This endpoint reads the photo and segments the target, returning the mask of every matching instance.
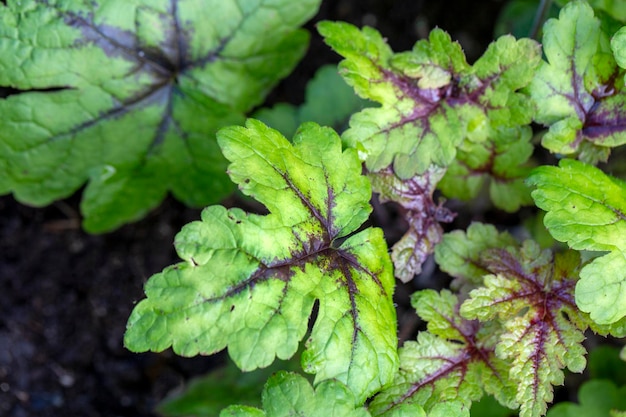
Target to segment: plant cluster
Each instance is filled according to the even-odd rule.
[[[44,204],[73,192],[88,180],[83,201],[86,229],[103,232],[142,215],[169,191],[186,203],[205,206],[232,191],[225,174],[245,196],[264,205],[267,215],[214,205],[203,210],[201,219],[183,227],[174,244],[182,261],[151,277],[145,287],[146,298],[134,307],[123,342],[135,352],[172,350],[181,356],[208,355],[225,349],[242,372],[270,367],[277,361],[300,357],[300,364],[267,376],[260,407],[234,404],[223,409],[220,416],[469,416],[473,405],[487,394],[522,417],[626,414],[618,382],[596,379],[581,387],[580,405],[564,404],[548,411],[555,385],[563,385],[567,370],[580,373],[586,369],[585,332],[626,337],[626,183],[595,166],[611,167],[610,152],[626,142],[626,26],[626,8],[575,0],[561,5],[558,16],[544,22],[542,42],[503,34],[470,66],[461,47],[444,30],[436,29],[407,52],[395,53],[376,29],[326,21],[316,27],[329,46],[343,57],[338,72],[361,98],[329,98],[338,110],[333,114],[312,87],[302,108],[285,105],[260,111],[241,126],[245,116],[296,63],[306,46],[307,34],[297,27],[315,13],[320,1],[222,1],[213,8],[200,1],[8,1],[1,9],[0,82],[17,92],[0,101],[0,190],[31,204]],[[543,222],[554,239],[567,245],[541,245],[539,236],[520,239],[489,224],[473,223],[466,229],[443,233],[456,214],[436,194],[470,203],[486,194],[494,206],[510,213],[532,204],[546,212]],[[411,282],[432,254],[439,268],[454,278],[449,289],[417,291],[410,302],[428,327],[399,348],[393,295],[396,281]],[[382,230],[369,224],[372,194],[399,207],[408,226],[405,234],[389,251]],[[535,166],[532,156],[539,145],[560,158],[558,165]],[[257,393],[257,378],[237,387],[243,401]],[[325,86],[338,81],[333,70],[325,68],[315,81]],[[215,382],[189,389],[190,396],[216,388]],[[345,116],[350,126],[340,134],[313,121],[339,129]],[[315,375],[312,382],[293,370]],[[236,376],[221,382],[238,385]],[[333,92],[343,97],[341,84]]]

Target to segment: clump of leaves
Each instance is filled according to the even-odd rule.
[[[576,252],[554,254],[548,250],[541,250],[536,243],[529,241],[504,248],[500,245],[512,239],[506,234],[500,234],[492,227],[474,224],[467,234],[457,232],[445,236],[436,256],[442,268],[453,271],[459,280],[474,288],[463,300],[446,290],[440,293],[430,290],[418,291],[411,300],[419,315],[428,322],[428,332],[419,333],[417,342],[406,343],[400,350],[400,374],[391,386],[374,399],[371,407],[376,410],[388,410],[404,402],[418,403],[427,410],[437,402],[460,399],[469,406],[486,392],[496,397],[501,404],[511,408],[520,407],[520,417],[545,415],[546,404],[552,400],[552,385],[561,385],[564,380],[563,367],[578,373],[586,367],[583,331],[589,326],[588,317],[577,309],[573,294],[581,259]],[[472,260],[463,264],[462,259]]]
[[[81,204],[85,230],[101,233],[138,218],[162,201],[167,192],[190,206],[202,206],[219,201],[233,190],[225,174],[226,164],[214,139],[215,132],[221,127],[243,122],[245,113],[262,101],[273,85],[289,73],[304,53],[308,42],[308,33],[297,28],[317,11],[320,0],[262,2],[257,0],[242,2],[225,0],[212,7],[201,1],[150,1],[102,0],[41,1],[25,0],[0,3],[0,86],[11,87],[11,95],[0,102],[0,193],[12,193],[22,202],[40,206],[70,195],[88,181]]]
[[[367,108],[351,116],[349,129],[341,136],[347,145],[359,149],[375,191],[381,194],[382,200],[398,202],[405,210],[409,231],[393,249],[393,259],[397,277],[406,282],[421,271],[421,265],[441,239],[442,230],[438,223],[451,221],[454,215],[432,201],[432,194],[442,179],[441,188],[447,196],[468,199],[475,197],[487,182],[491,182],[491,195],[496,205],[512,211],[532,201],[522,181],[527,170],[524,165],[532,152],[529,129],[525,126],[533,119],[530,99],[517,91],[529,83],[540,58],[539,45],[528,39],[515,40],[512,36],[504,36],[492,43],[483,56],[472,66],[467,63],[461,47],[442,30],[434,29],[427,40],[418,41],[412,51],[394,54],[377,30],[366,27],[361,30],[346,23],[321,22],[318,27],[326,42],[346,59],[340,63],[340,72],[360,96],[381,104],[380,108]]]
[[[610,325],[618,322],[626,316],[626,293],[623,288],[626,266],[626,249],[623,238],[626,232],[626,183],[605,174],[599,169],[575,160],[564,159],[559,163],[559,167],[545,166],[537,168],[529,178],[528,183],[537,187],[532,193],[537,206],[547,211],[544,219],[544,223],[554,238],[568,244],[572,249],[609,252],[588,263],[580,272],[580,281],[576,287],[576,303],[580,309],[589,313],[596,323]]]

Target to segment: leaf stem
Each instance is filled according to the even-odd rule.
[[[546,18],[546,16],[552,4],[552,0],[540,0],[540,3],[534,18],[531,30],[528,36],[533,39],[538,40],[537,38],[541,27]]]

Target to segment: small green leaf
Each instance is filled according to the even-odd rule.
[[[226,163],[214,139],[215,132],[221,127],[243,122],[245,112],[262,102],[272,86],[289,73],[305,52],[309,34],[297,28],[316,12],[321,0],[263,2],[259,0],[244,2],[229,0],[153,0],[38,1],[25,0],[0,3],[0,86],[12,87],[16,92],[0,102],[0,192],[13,192],[18,201],[41,206],[69,195],[88,182],[81,207],[85,218],[84,228],[92,232],[104,232],[140,217],[159,204],[168,192],[188,205],[203,206],[218,201],[234,190],[225,174]]]
[[[611,381],[603,380],[592,380],[584,383],[579,390],[578,396],[580,405],[569,402],[565,402],[557,404],[549,410],[546,417],[605,417],[614,416],[613,410],[626,410],[626,387],[617,388]]]
[[[302,359],[305,371],[317,374],[316,381],[335,378],[347,384],[360,402],[391,380],[397,368],[396,316],[392,301],[394,282],[391,263],[381,229],[367,228],[357,232],[371,211],[369,181],[361,173],[361,164],[354,149],[342,150],[340,138],[333,130],[310,123],[302,126],[291,143],[276,131],[250,118],[245,127],[229,127],[218,132],[218,140],[230,162],[229,175],[245,194],[263,203],[269,215],[246,214],[243,210],[212,206],[203,211],[202,220],[186,225],[176,238],[176,248],[183,261],[150,278],[145,287],[147,298],[136,306],[130,318],[125,338],[126,347],[134,351],[160,351],[172,346],[176,353],[186,356],[212,353],[227,347],[232,358],[243,371],[267,366],[276,358],[291,358],[307,330],[314,302],[319,299],[319,310]]]
[[[549,19],[544,26],[543,44],[547,62],[543,62],[530,85],[530,91],[537,108],[534,120],[550,128],[542,140],[542,145],[554,153],[571,154],[578,153],[579,158],[593,164],[608,157],[610,148],[626,143],[626,133],[624,121],[626,117],[626,91],[622,80],[624,72],[618,68],[610,49],[608,35],[601,28],[600,20],[594,17],[593,9],[583,0],[574,0],[566,5],[561,11],[558,19]],[[620,46],[619,39],[614,41],[614,48]],[[590,150],[599,147],[598,151]]]
[[[600,169],[573,160],[565,159],[559,162],[559,167],[544,166],[537,168],[529,178],[528,183],[538,188],[532,192],[536,205],[547,212],[543,222],[554,238],[577,250],[606,251],[611,252],[592,261],[580,271],[580,280],[576,287],[576,303],[581,310],[590,313],[591,319],[600,324],[609,324],[616,323],[626,315],[626,240],[626,183],[603,173]]]
[[[370,105],[368,101],[359,98],[338,73],[336,65],[325,65],[319,69],[306,86],[305,103],[298,107],[288,104],[281,103],[269,109],[265,108],[256,112],[254,117],[262,121],[271,127],[277,129],[286,137],[292,137],[300,124],[309,121],[334,128],[338,132],[345,130],[349,117],[354,113]]]
[[[392,166],[395,174],[403,180],[423,173],[433,164],[444,167],[451,163],[455,156],[457,147],[467,135],[476,141],[484,140],[488,125],[496,128],[517,126],[530,123],[532,115],[531,101],[517,91],[529,82],[540,59],[539,45],[528,39],[516,40],[511,36],[503,36],[491,44],[483,56],[472,66],[468,65],[460,45],[452,41],[449,35],[440,29],[432,30],[428,40],[419,40],[410,52],[394,54],[379,33],[371,28],[366,27],[361,30],[347,23],[322,22],[317,27],[328,44],[346,59],[340,63],[340,72],[360,96],[381,103],[381,107],[365,109],[351,117],[350,128],[341,136],[348,145],[359,149],[369,171],[375,173]]]
[[[620,357],[620,350],[617,346],[601,345],[594,348],[590,351],[588,362],[588,368],[591,379],[607,379],[613,381],[616,385],[621,386],[626,385],[626,363]]]
[[[521,128],[500,129],[493,131],[485,141],[477,143],[468,140],[461,144],[455,160],[449,167],[445,175],[438,186],[447,197],[468,200],[473,199],[488,185],[490,197],[495,206],[509,212],[515,212],[523,205],[533,204],[530,191],[523,181],[531,170],[527,163],[533,151],[533,147],[530,141],[532,134],[530,127],[525,126]]]
[[[355,407],[355,397],[345,385],[335,380],[330,380],[320,383],[314,390],[307,380],[300,375],[281,371],[276,374],[269,379],[263,391],[262,400],[264,411],[251,407],[231,406],[220,413],[220,417],[286,417],[295,416],[318,417],[369,417],[370,415],[364,407]]]

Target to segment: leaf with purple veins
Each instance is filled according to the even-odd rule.
[[[432,164],[445,168],[454,159],[457,147],[467,136],[476,141],[484,140],[489,127],[513,127],[531,123],[532,109],[529,98],[517,91],[529,83],[540,60],[539,44],[529,39],[516,40],[511,36],[503,36],[491,44],[483,56],[472,67],[467,63],[460,45],[452,41],[449,35],[440,29],[432,30],[428,40],[419,40],[410,52],[394,54],[376,30],[366,27],[361,30],[346,23],[323,22],[317,26],[324,39],[333,49],[346,58],[340,65],[341,74],[360,96],[381,103],[381,107],[365,109],[351,117],[350,128],[341,137],[348,145],[359,149],[369,171],[378,172],[391,166],[400,179],[407,179],[427,171]]]
[[[545,414],[548,402],[553,400],[553,385],[562,385],[564,380],[563,368],[567,367],[571,372],[583,372],[586,363],[583,332],[588,326],[588,317],[577,309],[574,299],[574,289],[580,265],[580,258],[576,252],[553,255],[550,251],[541,251],[536,243],[527,240],[520,249],[493,249],[484,253],[483,260],[492,274],[485,277],[483,287],[473,290],[459,311],[466,318],[489,322],[495,320],[501,321],[504,330],[496,347],[496,356],[511,363],[509,377],[518,387],[516,399],[521,406],[520,417],[533,417]]]
[[[385,241],[381,229],[361,228],[370,213],[371,188],[368,179],[361,174],[362,166],[354,149],[343,150],[339,136],[331,129],[311,123],[301,125],[292,142],[260,122],[250,119],[244,127],[227,127],[218,133],[218,141],[226,158],[231,161],[228,173],[243,193],[264,204],[270,214],[264,215],[249,214],[240,209],[212,205],[203,211],[201,220],[186,225],[176,237],[175,247],[183,261],[150,278],[145,286],[146,298],[136,305],[129,319],[124,344],[133,351],[161,351],[171,347],[180,355],[210,354],[226,348],[239,368],[249,370],[268,366],[277,357],[285,360],[295,354],[302,339],[310,332],[301,360],[305,371],[316,374],[316,382],[334,378],[346,384],[361,403],[393,378],[397,368],[396,315],[392,300],[394,279]],[[309,323],[314,304],[318,304],[311,331]]]
[[[561,11],[558,19],[549,19],[544,26],[543,44],[547,62],[543,62],[530,86],[531,95],[537,107],[535,121],[550,128],[541,141],[543,146],[554,153],[577,154],[580,159],[592,164],[607,158],[611,148],[626,143],[626,91],[623,80],[624,71],[617,66],[609,45],[609,34],[603,32],[599,18],[594,17],[593,9],[584,1],[576,0],[567,4]],[[624,36],[618,36],[612,43],[616,51],[621,50]]]
[[[404,211],[403,215],[410,228],[404,235],[393,247],[391,256],[394,263],[396,277],[404,282],[408,282],[417,274],[421,272],[422,265],[428,256],[432,254],[436,245],[441,241],[443,230],[440,223],[448,223],[453,220],[454,214],[442,205],[434,203],[433,194],[435,187],[446,171],[442,168],[431,166],[424,174],[415,176],[406,180],[402,180],[389,169],[370,174],[373,190],[380,193],[381,202],[391,201],[400,205]]]
[[[385,415],[403,404],[417,404],[423,406],[428,413],[441,402],[455,401],[463,403],[468,409],[472,402],[481,398],[484,391],[492,394],[502,403],[510,407],[516,407],[514,388],[508,380],[506,363],[495,355],[496,337],[501,331],[497,323],[481,323],[476,320],[466,320],[459,315],[459,303],[457,296],[446,290],[439,293],[433,290],[424,290],[413,295],[412,303],[421,317],[428,322],[428,332],[419,332],[417,342],[407,342],[400,350],[401,369],[395,381],[386,389],[376,396],[370,405],[370,410],[373,415]]]

